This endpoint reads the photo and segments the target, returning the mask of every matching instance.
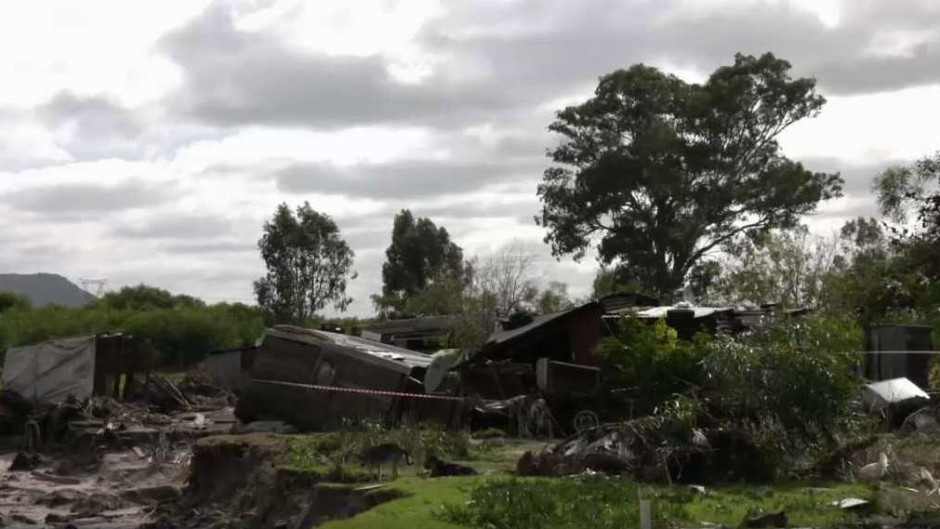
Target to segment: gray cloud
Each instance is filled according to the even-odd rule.
[[[637,62],[664,63],[705,73],[731,61],[735,52],[758,54],[768,51],[791,61],[797,74],[817,76],[824,93],[843,94],[890,90],[940,81],[940,9],[928,2],[862,0],[843,3],[839,25],[828,29],[815,15],[787,2],[759,3],[708,10],[682,9],[677,2],[642,2],[622,3],[599,0],[572,3],[526,0],[482,9],[472,2],[449,2],[450,13],[425,29],[426,44],[452,57],[455,64],[485,61],[495,82],[515,90],[518,86],[553,85],[559,93],[583,83],[591,83],[600,75]],[[927,43],[917,47],[911,57],[878,58],[870,52],[877,51],[879,32],[892,31],[921,34]],[[459,31],[469,25],[478,31]],[[510,29],[486,31],[490,27]]]
[[[285,192],[336,194],[361,197],[395,199],[438,196],[480,190],[488,184],[540,177],[543,166],[529,161],[507,161],[502,163],[488,162],[404,160],[383,164],[373,164],[343,167],[324,164],[296,164],[280,170],[276,176],[278,188]]]
[[[527,223],[532,223],[532,217],[540,210],[540,204],[535,193],[535,186],[533,185],[531,199],[521,202],[512,202],[504,203],[496,201],[469,203],[461,203],[452,205],[436,206],[421,206],[413,208],[415,215],[444,219],[500,218],[525,218]],[[532,211],[530,216],[521,215]]]
[[[226,219],[204,215],[182,215],[169,213],[153,219],[148,223],[117,226],[112,231],[116,236],[134,239],[195,239],[226,236],[233,232],[232,223]]]
[[[176,111],[214,124],[232,125],[241,123],[303,125],[325,128],[370,123],[426,123],[451,127],[464,123],[525,119],[534,107],[556,98],[590,90],[600,75],[639,62],[670,65],[706,73],[731,61],[735,52],[758,54],[769,51],[791,61],[797,74],[817,76],[824,93],[843,94],[895,89],[940,81],[940,12],[924,2],[883,2],[864,0],[844,6],[841,24],[831,29],[823,25],[815,15],[786,2],[732,6],[702,12],[673,2],[612,2],[608,0],[557,2],[525,0],[482,7],[476,2],[447,2],[444,14],[426,23],[420,34],[420,44],[441,58],[430,77],[417,84],[399,84],[389,74],[382,56],[352,57],[298,51],[267,32],[238,32],[224,5],[213,5],[186,26],[165,37],[161,47],[183,70],[185,85],[169,102]],[[869,53],[881,30],[917,31],[927,40],[909,57],[878,58]]]
[[[419,121],[434,116],[453,118],[461,115],[467,118],[478,117],[481,110],[499,106],[502,102],[499,97],[470,83],[438,82],[419,85],[404,85],[393,80],[386,70],[385,59],[379,56],[351,57],[299,52],[288,48],[274,34],[237,32],[225,6],[213,5],[188,25],[164,37],[161,48],[183,69],[185,84],[183,90],[170,99],[171,106],[184,114],[222,125],[245,123],[309,125],[327,128],[365,123]]]
[[[240,254],[257,252],[257,245],[250,242],[230,239],[228,240],[210,240],[179,242],[170,243],[162,245],[161,249],[172,253],[185,254],[211,254],[234,253]]]
[[[136,179],[109,186],[89,183],[73,183],[32,187],[4,194],[0,199],[17,210],[52,216],[69,216],[78,214],[93,213],[99,214],[157,205],[168,201],[175,195],[175,191],[164,186],[158,186]]]
[[[844,191],[846,196],[853,197],[871,196],[874,179],[887,168],[893,165],[910,163],[909,161],[897,160],[888,160],[876,163],[856,164],[849,164],[834,158],[810,158],[801,160],[804,166],[813,171],[826,172],[839,172],[845,182]]]
[[[362,251],[379,248],[383,250],[389,245],[391,238],[392,219],[390,217],[386,227],[368,230],[358,230],[342,231],[342,236],[350,247],[358,254]]]
[[[101,96],[93,97],[79,97],[70,92],[61,92],[52,99],[37,109],[38,114],[53,126],[72,125],[75,129],[75,135],[87,139],[105,139],[112,140],[116,138],[131,139],[140,135],[144,127],[131,112],[109,99]]]

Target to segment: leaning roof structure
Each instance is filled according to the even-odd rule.
[[[357,354],[370,359],[376,359],[390,367],[425,368],[431,364],[431,356],[399,347],[354,336],[285,325],[279,325],[265,332],[271,336],[308,343],[312,345],[320,345],[324,343],[334,344],[347,349],[352,354]]]

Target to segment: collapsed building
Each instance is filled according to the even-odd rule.
[[[255,355],[247,382],[239,399],[236,412],[238,418],[246,422],[261,419],[275,419],[287,421],[304,430],[324,430],[341,426],[343,421],[425,422],[431,421],[450,426],[459,426],[462,401],[460,397],[427,394],[423,380],[432,360],[428,355],[358,337],[290,326],[277,326],[267,330]]]

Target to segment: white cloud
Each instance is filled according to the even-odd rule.
[[[912,160],[934,152],[940,145],[940,86],[934,85],[891,92],[851,96],[831,97],[818,118],[805,120],[792,126],[781,138],[781,144],[789,155],[796,157],[834,157],[852,164],[869,163],[887,159]]]
[[[0,100],[8,104],[26,107],[42,103],[61,90],[69,90],[85,95],[104,93],[113,94],[127,104],[136,104],[159,97],[178,80],[175,69],[168,61],[153,52],[153,45],[167,31],[200,12],[208,2],[204,0],[172,0],[150,3],[127,2],[119,0],[80,3],[49,0],[26,1],[4,4],[0,18],[0,76],[5,80],[0,85]]]

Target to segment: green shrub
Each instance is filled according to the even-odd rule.
[[[849,402],[857,390],[858,380],[852,371],[861,361],[862,332],[854,319],[847,317],[812,316],[804,319],[782,319],[770,320],[747,334],[733,338],[720,337],[709,343],[703,365],[708,381],[708,393],[712,412],[732,422],[760,427],[783,446],[798,443],[834,442],[833,434],[848,416]]]
[[[239,304],[222,304],[207,306],[192,305],[174,308],[118,309],[96,304],[85,308],[45,307],[30,309],[14,309],[0,313],[0,343],[6,347],[34,344],[49,339],[108,332],[123,332],[148,340],[164,362],[191,363],[199,360],[212,350],[253,344],[264,330],[263,315],[255,309]]]
[[[596,351],[604,364],[605,385],[612,388],[626,388],[646,402],[640,404],[648,410],[677,393],[683,393],[701,384],[704,378],[701,362],[708,350],[707,346],[711,339],[707,334],[699,333],[691,342],[679,339],[677,333],[662,320],[650,324],[632,316],[619,320],[615,336],[602,340]]]

